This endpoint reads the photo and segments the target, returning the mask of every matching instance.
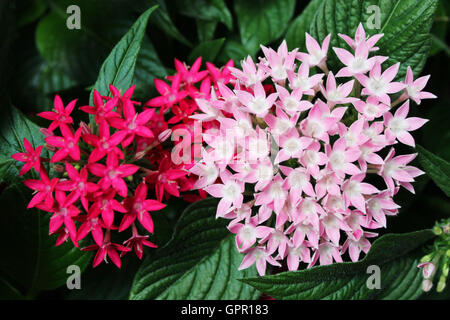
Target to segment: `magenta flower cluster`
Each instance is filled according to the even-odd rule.
[[[335,74],[328,70],[327,61],[330,35],[326,37],[321,45],[306,33],[306,53],[295,49],[289,52],[285,42],[276,50],[262,46],[263,55],[256,64],[250,56],[242,62],[242,69],[229,67],[233,76],[228,85],[219,82],[208,99],[196,99],[202,113],[191,117],[203,121],[204,143],[200,160],[190,171],[200,177],[194,186],[220,199],[216,216],[232,220],[227,228],[236,235],[236,245],[239,251],[245,254],[240,270],[255,264],[260,275],[265,275],[267,263],[277,267],[285,260],[289,270],[298,270],[301,261],[310,267],[319,262],[321,266],[340,261],[347,251],[352,261],[358,261],[361,252],[367,253],[370,247],[369,239],[378,235],[372,231],[386,226],[386,216],[396,215],[400,207],[392,200],[401,186],[414,193],[412,182],[422,171],[410,165],[416,154],[397,155],[394,146],[399,143],[414,147],[414,139],[410,133],[424,125],[427,120],[408,116],[411,100],[418,104],[424,99],[436,97],[423,90],[429,77],[422,77],[414,80],[412,70],[408,67],[405,81],[396,81],[399,69],[399,62],[387,68],[381,67],[389,57],[375,55],[378,49],[375,45],[382,35],[368,37],[360,24],[353,39],[340,34],[350,48],[332,48],[344,66]]]

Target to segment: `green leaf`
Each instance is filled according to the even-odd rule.
[[[14,41],[17,39],[16,22],[15,15],[13,14],[16,3],[14,3],[11,1],[4,1],[0,3],[0,28],[2,31],[2,40],[0,43],[0,86],[3,90],[1,91],[7,91],[6,87],[9,85],[10,79],[15,77],[17,75],[12,67],[13,63],[11,63],[12,59],[12,56],[16,54],[12,49],[13,45],[18,41]]]
[[[83,274],[81,281],[81,290],[70,290],[66,288],[63,288],[62,292],[64,299],[73,300],[126,300],[128,296],[133,280],[133,278],[141,263],[134,253],[130,253],[122,258],[122,265],[120,269],[116,267],[113,263],[103,263],[95,268],[88,268]]]
[[[25,187],[22,179],[18,178],[19,164],[15,161],[4,168],[5,162],[3,162],[0,179],[10,185],[0,194],[0,206],[5,209],[0,216],[0,250],[5,258],[0,260],[0,276],[5,277],[5,281],[15,288],[24,295],[33,296],[40,290],[54,289],[65,283],[68,275],[66,271],[68,265],[76,264],[83,270],[88,263],[91,254],[82,252],[71,243],[66,243],[59,246],[55,246],[56,237],[48,235],[49,214],[41,212],[35,209],[27,210],[26,206],[31,198],[31,190]],[[35,147],[44,143],[43,136],[40,132],[38,126],[29,120],[17,109],[4,103],[6,107],[6,112],[0,121],[0,159],[8,159],[13,153],[24,152],[23,138],[27,139]],[[31,171],[25,175],[29,178],[37,178],[36,174]],[[47,156],[44,152],[42,156]]]
[[[164,67],[157,54],[153,45],[148,37],[144,37],[140,51],[137,59],[133,83],[135,84],[135,96],[143,100],[149,99],[154,93],[154,78],[163,78],[167,75],[167,71]]]
[[[32,107],[29,110],[34,112],[52,109],[53,103],[53,95],[58,92],[75,87],[78,84],[64,72],[57,68],[51,66],[40,57],[37,52],[33,55],[29,55],[23,59],[17,71],[17,76],[13,79],[14,83],[14,89],[15,104],[23,106],[27,105]]]
[[[91,104],[93,101],[93,90],[95,89],[102,95],[109,95],[109,85],[111,84],[123,92],[131,86],[133,82],[136,63],[143,39],[150,14],[156,9],[156,5],[143,13],[129,30],[116,45],[104,62],[100,70],[98,78],[91,92]]]
[[[190,63],[194,62],[197,58],[201,56],[203,61],[214,62],[214,61],[218,55],[224,43],[225,39],[226,38],[222,38],[220,39],[219,39],[203,42],[193,49],[188,58],[188,60]]]
[[[198,37],[200,43],[211,40],[214,38],[214,34],[217,26],[217,22],[215,21],[209,21],[197,19],[196,21]]]
[[[317,11],[323,0],[312,0],[306,7],[303,11],[290,25],[286,33],[286,40],[287,44],[290,49],[298,48],[302,51],[304,51],[306,47],[305,42],[305,32],[310,32],[310,26],[313,20],[314,16]]]
[[[38,126],[28,119],[18,110],[6,102],[2,102],[5,111],[0,119],[0,182],[5,182],[9,184],[17,183],[17,178],[20,168],[24,164],[15,161],[11,157],[12,154],[25,152],[25,148],[23,142],[24,137],[32,144],[34,148],[45,143],[44,138],[40,131]]]
[[[254,267],[241,271],[237,271],[243,257],[236,249],[233,235],[226,229],[227,221],[223,219],[214,219],[218,200],[210,198],[203,200],[191,205],[184,211],[177,224],[171,241],[164,247],[155,250],[153,255],[148,256],[137,273],[130,294],[130,299],[256,299],[260,294],[254,289],[238,281],[237,278],[256,276],[256,271]]]
[[[230,59],[234,60],[235,64],[238,65],[240,64],[241,60],[248,56],[250,53],[247,48],[245,48],[239,40],[229,39],[227,39],[224,44],[222,49],[218,57],[218,61],[223,64],[227,63]]]
[[[26,205],[31,197],[31,191],[20,183],[6,188],[0,196],[0,206],[9,209],[3,211],[0,217],[0,249],[4,258],[0,262],[0,274],[5,275],[11,285],[24,296],[33,297],[40,291],[54,289],[66,283],[68,275],[67,267],[71,265],[78,265],[81,270],[85,269],[89,262],[91,254],[81,251],[69,241],[57,247],[55,246],[56,236],[49,236],[48,227],[50,214],[35,209],[27,210]]]
[[[233,27],[233,22],[231,13],[226,5],[224,0],[177,0],[176,3],[179,12],[182,14],[193,18],[210,21],[219,21],[223,23],[227,26],[230,31]]]
[[[0,276],[0,299],[3,300],[20,300],[24,299],[24,298],[20,292],[14,287],[5,279]]]
[[[450,56],[450,48],[446,45],[445,40],[447,31],[448,19],[446,10],[444,4],[442,0],[440,0],[437,7],[433,25],[430,32],[431,34],[433,43],[429,54],[430,56],[434,55],[443,50]]]
[[[386,234],[374,242],[367,256],[359,262],[353,263],[337,263],[325,266],[317,266],[310,269],[283,273],[257,278],[248,278],[240,280],[277,299],[297,299],[301,300],[312,299],[415,299],[422,293],[421,284],[423,279],[421,272],[417,265],[422,254],[418,248],[434,236],[430,229],[403,234]],[[368,272],[367,268],[372,265],[380,266],[381,289],[369,289],[366,283],[373,272]]]
[[[449,197],[450,195],[450,163],[443,159],[435,155],[421,146],[417,144],[416,148],[418,152],[418,159],[427,174],[445,194]]]
[[[402,63],[397,79],[405,77],[407,66],[411,66],[415,74],[420,74],[428,55],[431,44],[429,32],[433,22],[433,16],[437,6],[438,0],[391,0],[387,1],[371,0],[324,0],[322,4],[318,9],[311,26],[311,35],[321,42],[330,32],[332,35],[330,47],[348,47],[343,39],[339,37],[338,32],[353,37],[357,27],[361,21],[368,35],[379,33],[384,33],[384,37],[376,44],[380,49],[376,54],[390,57],[383,65],[387,67],[398,62]],[[341,66],[332,50],[330,50],[328,62],[331,70],[335,71]],[[377,22],[376,17],[377,11],[371,11],[373,4],[379,8],[380,29],[370,28],[371,24]]]
[[[21,28],[22,27],[35,21],[42,15],[43,15],[47,8],[47,3],[43,0],[33,0],[25,2],[17,2],[19,15],[18,24]]]
[[[172,20],[167,9],[166,3],[162,0],[148,0],[144,2],[146,2],[147,6],[157,4],[158,7],[153,14],[150,23],[155,25],[163,31],[168,35],[179,41],[187,46],[192,47],[192,43],[188,40],[181,33],[176,26]]]
[[[134,18],[131,9],[124,3],[116,2],[112,7],[109,0],[99,0],[95,1],[85,0],[79,0],[76,4],[80,7],[81,15],[81,29],[68,29],[66,23],[69,16],[66,12],[66,8],[74,2],[70,0],[61,0],[59,1],[49,1],[52,11],[39,21],[36,31],[36,45],[43,58],[50,66],[63,71],[72,79],[79,83],[89,85],[94,82],[102,62],[114,45],[131,25],[130,21]]]
[[[265,45],[279,38],[286,29],[290,20],[293,15],[295,6],[295,0],[257,0],[253,1],[241,0],[234,1],[234,8],[237,15],[241,40],[244,46],[254,55],[259,49],[261,44]]]

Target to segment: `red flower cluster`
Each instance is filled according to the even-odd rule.
[[[175,65],[178,73],[166,78],[172,82],[170,86],[162,80],[155,79],[155,85],[161,96],[148,101],[139,113],[135,110],[140,103],[132,100],[134,85],[122,94],[110,84],[111,97],[100,95],[95,89],[93,97],[94,106],[81,106],[81,110],[91,115],[93,121],[88,125],[82,121],[76,129],[71,114],[77,104],[75,99],[65,106],[58,94],[54,100],[54,110],[37,114],[51,122],[48,129],[41,129],[46,141],[45,148],[54,153],[50,159],[41,156],[43,146],[34,147],[24,138],[25,152],[12,155],[14,159],[25,163],[20,172],[20,176],[32,169],[39,173],[40,179],[27,179],[24,184],[35,192],[27,208],[35,207],[52,214],[49,226],[49,234],[59,234],[55,245],[59,245],[70,238],[75,246],[90,234],[94,243],[80,250],[97,250],[93,266],[97,266],[108,257],[117,267],[121,266],[120,256],[133,250],[140,259],[143,254],[143,246],[157,247],[147,240],[148,236],[139,234],[146,231],[150,233],[154,231],[153,221],[149,211],[161,210],[172,196],[181,197],[186,201],[193,202],[207,196],[202,190],[197,194],[189,193],[198,177],[188,171],[193,165],[193,153],[190,162],[174,163],[170,148],[174,147],[169,141],[172,132],[181,128],[193,135],[193,119],[189,118],[198,108],[195,98],[210,96],[212,86],[216,87],[219,82],[228,83],[230,76],[229,63],[221,70],[207,62],[208,70],[200,71],[201,57],[190,68],[175,59]],[[111,242],[111,230],[121,232],[131,228],[132,237],[120,244]],[[174,141],[175,147],[183,141]],[[198,89],[195,84],[202,81]]]

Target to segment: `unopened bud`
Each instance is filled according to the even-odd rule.
[[[433,231],[434,234],[437,235],[441,235],[442,233],[442,229],[438,226],[434,226]]]
[[[421,263],[417,266],[420,268],[422,268],[423,274],[423,276],[425,279],[429,279],[433,276],[436,269],[436,267],[434,263],[430,262],[423,262],[425,263]]]
[[[445,289],[446,285],[446,277],[443,275],[442,274],[438,282],[437,287],[437,292],[441,292]]]
[[[55,146],[50,145],[47,143],[45,143],[44,146],[46,149],[52,152],[56,152],[56,150],[57,150]]]
[[[46,137],[53,136],[53,133],[49,132],[50,131],[46,128],[40,128],[40,132]]]
[[[446,277],[448,276],[449,270],[449,266],[448,264],[444,264],[443,268],[442,269],[442,274]]]
[[[79,126],[81,129],[81,133],[82,135],[91,134],[92,132],[91,128],[86,123],[82,121],[81,120]]]
[[[77,164],[73,166],[75,167],[74,168],[77,170],[78,170],[82,167],[78,164]]]
[[[427,279],[425,279],[422,283],[422,290],[426,292],[429,292],[433,286],[433,284],[431,280]]]
[[[420,261],[423,262],[427,262],[431,261],[432,257],[432,256],[433,255],[429,254],[427,255],[423,257],[422,257]]]
[[[128,181],[132,182],[133,180],[133,176],[131,175],[126,177]]]
[[[446,234],[450,234],[450,224],[448,224],[443,227],[443,232]]]
[[[137,152],[135,155],[134,160],[138,160],[142,159],[145,155],[146,154],[145,150],[143,151]]]
[[[172,130],[171,129],[167,129],[165,130],[158,135],[158,141],[162,143],[163,142],[170,138],[171,134],[172,134]]]

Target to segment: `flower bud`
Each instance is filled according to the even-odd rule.
[[[433,286],[433,284],[431,280],[427,279],[425,279],[422,283],[422,290],[426,292],[429,292]]]
[[[442,269],[442,273],[446,278],[448,275],[449,270],[449,266],[448,264],[444,264],[443,268]]]
[[[79,128],[80,126],[82,135],[91,134],[92,132],[91,128],[86,123],[82,121],[80,121]]]
[[[427,262],[431,261],[432,257],[432,254],[429,254],[427,255],[423,257],[422,257],[420,261],[423,263],[423,262]]]
[[[430,262],[423,262],[425,263],[421,263],[417,266],[420,268],[422,268],[424,278],[426,279],[430,279],[433,275],[436,270],[436,267],[434,263]]]
[[[163,142],[170,138],[171,134],[172,134],[172,130],[171,129],[167,129],[165,130],[158,135],[158,141],[162,143]]]
[[[446,285],[446,277],[443,275],[442,274],[438,282],[437,287],[437,292],[441,292],[445,289]]]
[[[49,132],[47,128],[40,128],[40,132],[46,137],[53,136],[53,133]]]
[[[56,147],[52,146],[47,143],[45,143],[44,146],[46,149],[52,152],[56,152],[57,148],[56,150]]]
[[[450,224],[446,224],[448,225],[443,226],[443,230],[445,234],[450,234]]]
[[[442,233],[442,229],[438,226],[434,226],[433,231],[434,234],[437,235],[441,235]]]

